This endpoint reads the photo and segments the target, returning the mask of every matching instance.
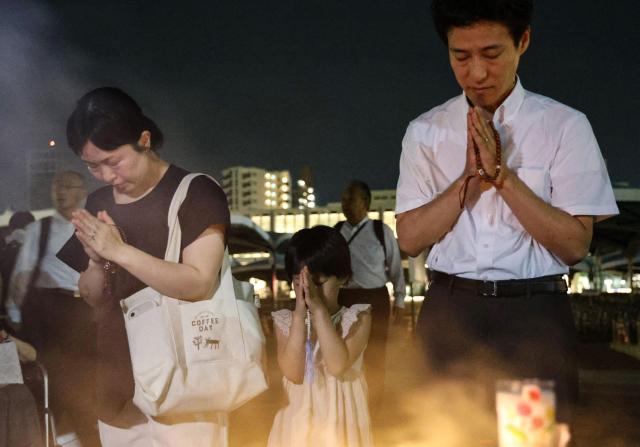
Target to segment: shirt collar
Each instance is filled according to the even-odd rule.
[[[51,216],[53,219],[61,222],[70,222],[70,220],[67,220],[61,213],[56,210]]]
[[[352,231],[357,229],[364,225],[369,221],[369,217],[367,216],[365,216],[360,222],[352,226],[347,220],[346,222],[351,228]]]
[[[519,76],[516,76],[516,84],[510,94],[496,110],[494,114],[494,122],[504,123],[512,120],[524,101],[525,94],[525,90],[522,86]],[[468,113],[469,104],[463,90],[460,100],[461,107],[464,114]]]
[[[524,101],[525,91],[520,81],[519,77],[516,77],[516,84],[510,94],[496,110],[494,114],[494,120],[497,120],[501,123],[509,122],[516,114]]]

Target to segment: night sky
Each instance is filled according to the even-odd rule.
[[[218,175],[227,166],[240,165],[290,170],[295,177],[305,163],[313,167],[319,204],[337,200],[344,184],[351,178],[361,178],[373,188],[396,188],[402,136],[410,120],[460,92],[449,68],[446,51],[431,25],[428,1],[242,1],[178,2],[46,1],[0,0],[0,174],[3,180],[0,209],[26,207],[25,150],[46,146],[50,137],[59,142],[56,150],[67,151],[64,128],[75,101],[89,89],[105,85],[117,85],[132,95],[165,132],[164,158],[190,169]],[[519,72],[525,88],[551,97],[588,114],[614,181],[640,186],[640,113],[640,64],[638,60],[640,4],[638,0],[537,1],[531,48],[522,59]]]

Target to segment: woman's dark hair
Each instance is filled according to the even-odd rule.
[[[533,0],[433,0],[431,4],[432,17],[437,32],[444,43],[448,43],[447,34],[452,27],[467,27],[481,21],[498,22],[507,27],[516,46],[518,46],[523,34],[531,24],[533,13]]]
[[[133,144],[137,149],[137,143],[143,131],[148,130],[151,134],[151,149],[156,150],[162,145],[164,138],[162,133],[155,123],[143,114],[142,110],[134,100],[120,89],[113,87],[102,87],[88,92],[77,102],[76,107],[67,122],[67,134],[68,144],[75,153],[80,155],[85,144],[89,141],[102,150],[110,151],[126,144]]]
[[[295,233],[290,240],[288,246],[285,257],[285,269],[290,280],[306,265],[311,273],[319,273],[329,276],[335,276],[339,278],[347,278],[351,276],[351,262],[349,248],[344,238],[336,229],[326,226],[319,225],[308,229],[303,229]]]

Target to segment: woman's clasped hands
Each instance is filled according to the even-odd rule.
[[[91,215],[88,211],[82,209],[74,212],[71,221],[75,228],[75,234],[89,257],[95,262],[102,263],[108,260],[116,261],[118,250],[123,247],[125,243],[119,229],[106,211],[99,211],[96,216]]]

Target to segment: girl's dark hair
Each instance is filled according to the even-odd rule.
[[[336,229],[326,226],[319,225],[311,228],[298,231],[291,237],[285,256],[285,269],[290,280],[306,265],[311,273],[319,273],[329,276],[335,276],[339,278],[347,278],[351,276],[351,262],[349,249],[346,241]]]
[[[482,21],[499,22],[507,27],[516,46],[518,45],[526,29],[531,25],[533,13],[533,0],[432,0],[431,7],[433,21],[437,32],[444,43],[448,43],[447,35],[450,29],[456,27],[467,27]]]
[[[102,150],[110,151],[126,144],[132,144],[137,148],[137,143],[143,131],[148,130],[151,134],[151,149],[156,150],[161,146],[164,140],[163,134],[154,122],[143,114],[142,110],[132,98],[120,89],[113,87],[102,87],[89,92],[79,99],[73,112],[67,122],[67,134],[68,144],[75,153],[80,155],[85,144],[89,141]]]

